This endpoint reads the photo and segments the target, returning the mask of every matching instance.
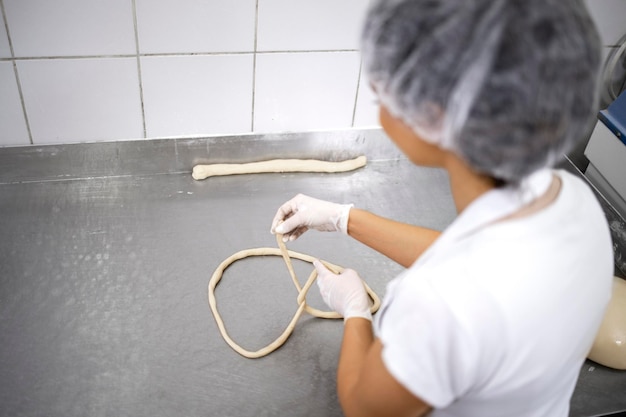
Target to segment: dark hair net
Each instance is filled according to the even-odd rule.
[[[365,70],[382,103],[392,114],[405,122],[423,139],[456,153],[475,169],[498,179],[516,182],[540,168],[552,165],[585,134],[596,110],[598,77],[600,62],[600,40],[582,0],[380,0],[373,3],[367,16],[362,38],[362,52]]]

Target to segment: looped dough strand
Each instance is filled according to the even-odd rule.
[[[222,336],[229,346],[238,353],[247,358],[259,358],[272,352],[284,344],[293,331],[298,320],[304,311],[316,317],[337,319],[342,317],[335,311],[323,311],[309,306],[306,302],[306,294],[317,277],[317,270],[313,270],[305,284],[301,286],[295,274],[291,260],[293,258],[312,263],[317,259],[309,255],[287,250],[281,235],[276,234],[276,238],[279,248],[259,248],[243,250],[232,255],[221,263],[212,275],[208,285],[208,296],[209,304]],[[215,296],[215,289],[222,277],[225,269],[233,263],[241,259],[252,256],[282,256],[298,293],[297,300],[298,308],[287,327],[279,337],[265,347],[255,351],[250,351],[243,348],[229,336],[217,307],[217,302]],[[365,288],[373,303],[370,309],[373,315],[379,308],[381,303],[379,298],[376,294],[367,284],[363,282]],[[338,275],[344,268],[322,260],[321,262],[330,270]]]

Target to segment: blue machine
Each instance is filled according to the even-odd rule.
[[[626,90],[605,110],[600,111],[598,117],[626,146]]]
[[[596,186],[601,193],[620,214],[624,218],[626,218],[626,92],[622,92],[608,108],[599,112],[597,123],[585,150],[585,154],[589,160],[589,164],[584,175]]]

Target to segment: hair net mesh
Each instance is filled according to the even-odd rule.
[[[383,105],[395,116],[411,127],[421,138],[456,153],[475,169],[499,179],[516,182],[540,168],[552,165],[585,134],[595,114],[597,99],[597,84],[600,62],[600,40],[582,0],[375,0],[368,13],[362,36],[362,52],[365,70]]]

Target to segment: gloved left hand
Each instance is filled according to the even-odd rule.
[[[340,314],[346,320],[352,317],[361,317],[372,321],[372,316],[370,310],[370,305],[369,298],[362,281],[356,271],[349,269],[345,269],[342,273],[338,275],[329,270],[317,259],[314,263],[318,275],[317,283],[324,302],[332,309]]]

